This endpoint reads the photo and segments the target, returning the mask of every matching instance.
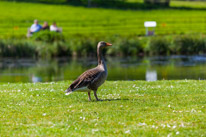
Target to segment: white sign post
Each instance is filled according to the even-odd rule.
[[[154,35],[156,25],[157,25],[156,21],[146,21],[144,22],[144,26],[146,29],[146,36]],[[153,28],[152,32],[151,30],[150,32],[149,28]]]

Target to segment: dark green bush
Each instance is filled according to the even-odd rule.
[[[59,57],[71,56],[72,54],[71,50],[68,44],[64,42],[54,42],[56,43],[52,43],[57,47],[57,51],[55,55],[52,56]]]
[[[36,45],[37,57],[44,58],[51,58],[53,53],[54,55],[56,51],[56,47],[51,44],[50,44],[43,42],[38,42],[38,45]]]
[[[107,54],[112,55],[127,56],[134,56],[139,55],[140,52],[143,52],[143,48],[138,39],[139,38],[133,37],[135,38],[131,38],[125,37],[127,38],[118,37],[113,41],[113,45],[112,47],[108,49]]]
[[[113,7],[118,5],[121,4],[126,4],[122,2],[126,1],[124,0],[90,0],[90,3],[88,3],[88,0],[67,0],[70,4],[81,5],[87,6],[104,7],[108,6],[109,7],[113,6]]]
[[[174,42],[172,46],[171,45],[173,53],[176,54],[188,55],[191,54],[199,54],[206,53],[206,46],[205,39],[197,36],[189,36],[185,35],[187,36],[179,36],[174,38]]]
[[[31,37],[33,40],[47,42],[64,41],[64,36],[60,33],[52,31],[53,32],[49,31],[44,30],[46,31],[41,31],[33,34],[33,36]]]
[[[200,54],[205,54],[206,52],[206,38],[204,37],[200,37],[198,41],[197,42],[196,46],[195,47],[195,53]]]
[[[59,41],[51,43],[41,42],[30,41],[24,40],[0,40],[0,57],[18,57],[23,58],[21,57],[39,58],[47,58],[56,57],[67,56],[71,56],[71,51],[69,47],[66,43]]]
[[[35,49],[35,48],[32,42],[26,41],[10,40],[0,40],[0,56],[3,57],[34,57],[36,52]]]
[[[169,45],[170,47],[170,41],[167,39],[163,37],[154,37],[150,39],[149,42],[148,46],[146,50],[150,55],[168,55],[170,54],[170,50]]]
[[[35,41],[37,40],[24,40],[26,39],[18,40],[16,39],[0,40],[0,57],[19,57],[42,58],[62,57],[67,56],[96,56],[97,45],[99,41],[104,41],[112,43],[114,45],[111,47],[103,49],[103,54],[106,53],[113,56],[128,56],[151,55],[159,55],[182,54],[186,55],[193,54],[206,54],[206,38],[202,36],[198,37],[198,36],[178,36],[172,37],[174,36],[160,37],[149,37],[140,38],[136,36],[106,36],[108,37],[88,35],[90,36],[72,36],[66,39],[68,41],[59,40],[55,40],[52,42],[44,42],[48,40],[46,37],[44,40]]]
[[[68,43],[71,50],[73,56],[84,56],[95,55],[96,53],[96,46],[98,42],[93,38],[92,40],[92,38],[84,37],[78,37],[76,38],[70,38],[67,43]]]
[[[36,44],[37,44],[35,49],[37,54],[36,55],[37,57],[42,58],[47,58],[58,57],[71,56],[71,50],[67,43],[61,42],[46,43],[44,42],[36,42]]]

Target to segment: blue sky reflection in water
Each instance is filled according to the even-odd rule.
[[[151,57],[141,58],[133,57],[121,58],[107,57],[106,59],[109,73],[108,80],[145,80],[150,81],[161,80],[165,79],[166,80],[197,79],[206,79],[206,56],[169,56],[167,57]],[[19,59],[15,60],[11,59],[0,59],[0,82],[35,82],[39,81],[44,82],[50,81],[69,80],[73,80],[77,78],[81,73],[90,68],[95,67],[97,63],[96,58],[90,58],[72,59],[65,58],[61,59],[55,59],[50,61],[42,60],[37,61],[29,59]]]

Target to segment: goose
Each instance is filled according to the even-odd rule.
[[[91,99],[90,92],[93,91],[94,93],[94,95],[97,101],[100,101],[97,96],[97,91],[100,86],[104,83],[106,79],[108,74],[106,64],[102,54],[102,49],[108,46],[112,46],[112,44],[102,41],[100,41],[97,46],[97,53],[98,63],[97,67],[90,69],[81,74],[65,91],[66,93],[66,95],[68,95],[74,92],[88,92],[88,100],[91,101]]]

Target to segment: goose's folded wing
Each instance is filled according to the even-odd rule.
[[[94,79],[98,77],[98,75],[102,72],[100,71],[99,70],[95,68],[96,69],[91,69],[85,72],[81,75],[70,85],[70,89],[73,91],[79,88],[87,87]]]

